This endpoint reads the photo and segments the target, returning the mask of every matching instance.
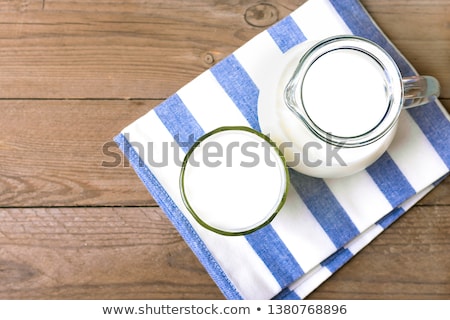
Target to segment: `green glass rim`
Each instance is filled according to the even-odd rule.
[[[197,139],[188,151],[183,160],[180,175],[179,182],[182,200],[187,209],[194,218],[202,227],[219,234],[227,236],[238,236],[250,234],[270,224],[285,204],[287,197],[289,185],[289,172],[284,155],[272,140],[266,135],[249,127],[241,126],[223,126],[209,132]],[[186,194],[185,185],[185,171],[190,157],[198,146],[206,139],[218,133],[226,132],[224,131],[244,131],[253,134],[266,141],[272,148],[275,152],[274,154],[278,156],[285,170],[279,170],[284,176],[285,184],[282,196],[279,199],[278,205],[275,208],[272,213],[266,215],[266,219],[262,220],[262,222],[256,226],[251,228],[238,231],[229,231],[220,229],[212,226],[204,221],[194,210]]]

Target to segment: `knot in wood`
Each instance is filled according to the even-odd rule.
[[[205,63],[210,65],[214,63],[215,61],[214,55],[212,53],[208,52],[204,55],[203,60]]]
[[[260,3],[247,8],[244,16],[245,20],[249,25],[257,27],[267,27],[273,24],[278,21],[279,13],[278,9],[274,5],[267,3]]]

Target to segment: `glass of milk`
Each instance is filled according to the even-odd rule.
[[[270,223],[281,209],[286,201],[289,182],[289,174],[282,154],[268,137],[250,128],[237,126],[238,127],[220,127],[204,135],[197,140],[185,156],[182,166],[180,177],[180,188],[182,199],[186,208],[200,225],[211,231],[222,235],[235,236],[248,234],[257,230]]]
[[[275,141],[285,156],[288,165],[299,172],[316,177],[331,178],[346,176],[358,172],[371,164],[385,152],[394,137],[399,116],[402,109],[424,104],[439,96],[439,83],[434,77],[426,76],[403,78],[395,62],[385,50],[376,44],[364,38],[346,35],[328,38],[322,41],[305,43],[294,48],[286,56],[287,61],[278,79],[277,88],[272,94],[272,100],[260,96],[260,118],[262,130]],[[265,108],[271,108],[269,114]]]

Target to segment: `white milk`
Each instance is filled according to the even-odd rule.
[[[313,123],[324,131],[345,138],[360,135],[372,130],[383,120],[391,98],[387,85],[387,79],[381,66],[366,54],[352,49],[339,49],[320,56],[310,67],[304,78],[302,96],[298,89],[299,100],[303,102],[306,115]],[[270,135],[271,139],[277,143],[284,155],[289,166],[298,171],[311,176],[326,178],[334,178],[349,175],[364,169],[383,154],[395,135],[396,123],[387,134],[372,143],[359,147],[338,147],[328,144],[313,134],[305,125],[287,106],[284,100],[284,90],[305,51],[316,43],[309,42],[295,47],[286,53],[285,60],[281,63],[279,74],[268,75],[268,79],[273,79],[261,90],[258,102],[258,116],[263,133]],[[394,94],[401,95],[400,91]],[[292,143],[286,147],[286,143]]]
[[[226,130],[211,135],[204,140],[194,149],[185,168],[184,177],[184,195],[194,213],[206,224],[213,228],[227,232],[238,233],[255,228],[270,219],[279,208],[285,194],[287,186],[286,169],[283,161],[275,149],[268,144],[264,139],[250,132],[239,130]]]
[[[366,54],[352,49],[342,49],[340,50],[332,51],[322,56],[311,65],[304,78],[302,87],[304,107],[311,120],[319,127],[325,131],[337,136],[346,137],[354,137],[365,133],[376,127],[385,115],[388,105],[388,91],[383,68]]]

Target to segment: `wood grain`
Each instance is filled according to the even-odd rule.
[[[5,132],[0,138],[0,153],[2,160],[0,166],[0,202],[2,207],[83,206],[98,206],[151,205],[155,203],[111,139],[124,127],[145,113],[160,101],[99,100],[79,101],[61,101],[31,100],[21,101],[0,100],[1,115],[0,126]],[[107,164],[115,161],[114,156],[120,157],[120,163],[112,167]]]
[[[127,125],[150,110],[163,100],[0,100],[0,107],[2,114],[0,125],[4,132],[0,139],[0,207],[96,206],[145,206],[156,204],[113,141],[113,137]],[[450,204],[447,179],[435,194],[434,204]],[[444,100],[445,105],[450,109],[450,100]]]
[[[46,298],[167,299],[222,299],[221,294],[187,246],[159,208],[30,208],[26,209],[0,209],[1,224],[0,229],[0,299],[11,298],[37,299]],[[448,299],[450,291],[449,256],[450,212],[446,206],[416,206],[354,258],[311,295],[310,299]]]
[[[374,241],[312,294],[308,298],[315,299],[450,299],[450,294],[450,240],[450,211],[447,206],[416,206]]]
[[[257,1],[240,1],[215,2],[200,0],[190,1],[189,6],[179,1],[76,1],[45,1],[44,10],[34,1],[28,3],[15,0],[9,7],[8,13],[0,17],[0,60],[2,67],[0,78],[0,97],[8,98],[165,98],[214,63],[220,60],[267,27],[266,22],[247,24],[245,13],[256,5]],[[392,40],[418,68],[420,72],[440,75],[443,89],[442,97],[450,98],[449,44],[450,31],[446,23],[449,13],[444,1],[430,1],[426,6],[419,1],[407,1],[383,2],[371,0],[363,2],[383,29]],[[299,5],[298,1],[269,1],[277,10],[278,20],[285,16]],[[261,15],[260,20],[274,20]]]
[[[111,140],[124,127],[153,108],[186,83],[302,4],[302,0],[269,0],[193,1],[133,0],[78,0],[0,0],[0,127],[4,133],[0,136],[0,299],[223,299],[222,294],[150,195]],[[447,178],[412,209],[314,292],[311,299],[450,299],[450,179]],[[363,4],[383,30],[420,73],[437,76],[441,84],[441,101],[450,112],[450,4],[448,0],[364,0]]]
[[[221,294],[201,265],[159,208],[34,208],[30,209],[0,209],[0,299],[68,299],[93,299],[97,298],[114,299],[201,299],[222,298]]]

